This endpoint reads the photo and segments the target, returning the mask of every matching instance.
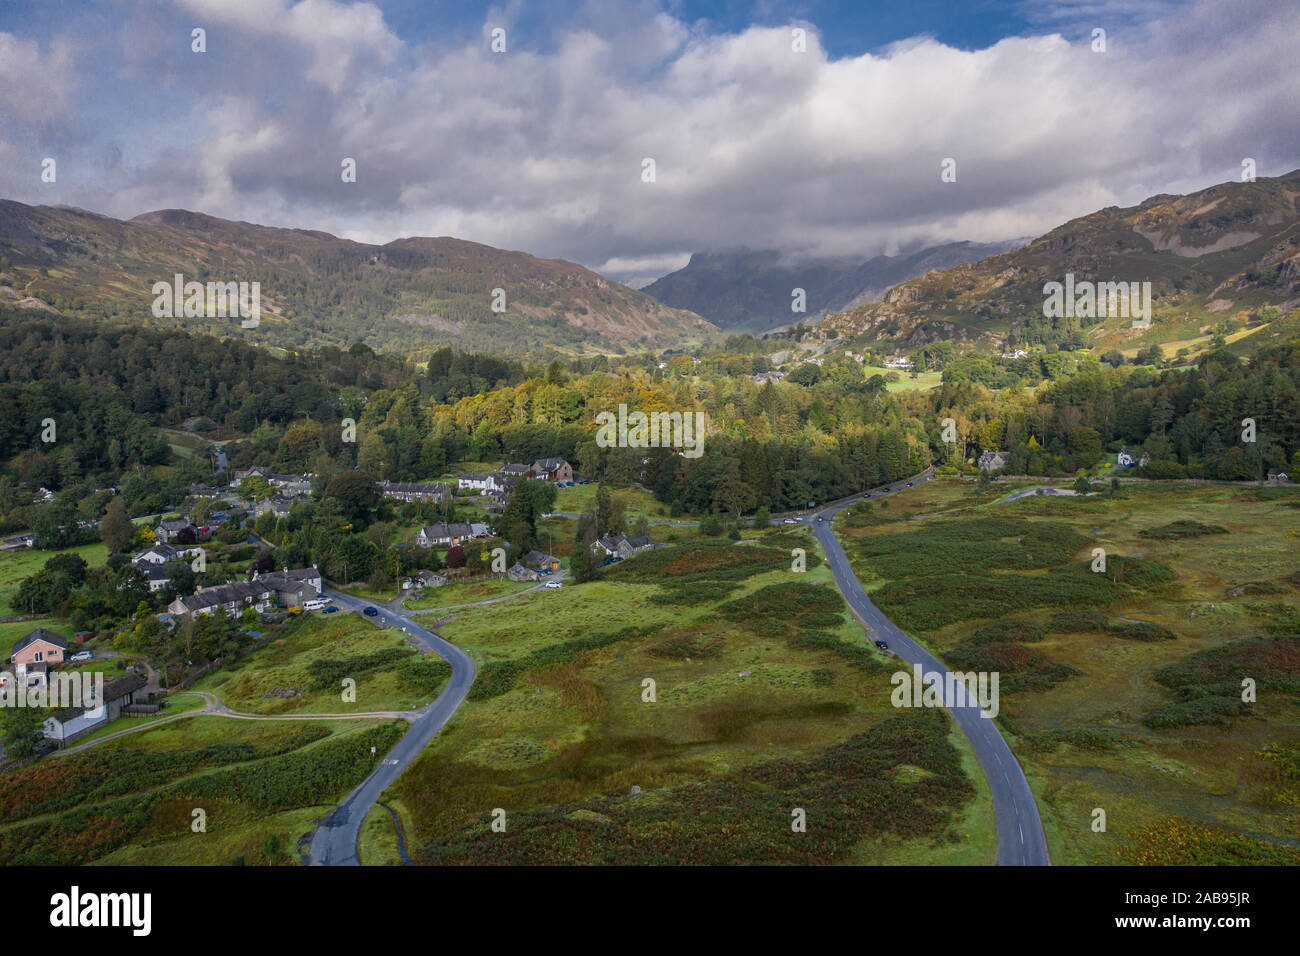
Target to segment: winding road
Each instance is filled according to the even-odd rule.
[[[441,730],[467,695],[476,675],[476,667],[471,657],[459,648],[417,624],[406,611],[377,606],[378,616],[368,619],[380,626],[402,628],[417,646],[446,660],[452,669],[452,676],[436,700],[410,717],[411,727],[366,779],[327,817],[320,822],[310,841],[308,855],[311,865],[360,865],[357,850],[358,837],[364,820],[385,789],[397,779]],[[339,607],[360,612],[368,603],[326,587],[326,592]]]
[[[988,781],[993,800],[998,837],[996,861],[1000,865],[1050,865],[1050,857],[1036,802],[1024,773],[993,720],[983,717],[976,702],[966,697],[957,684],[959,700],[948,710],[969,740]],[[852,503],[846,502],[829,507],[805,519],[826,555],[840,593],[876,639],[885,640],[891,652],[910,664],[920,664],[924,671],[946,675],[948,670],[938,659],[901,630],[872,603],[853,572],[846,555],[832,529],[833,517]],[[898,482],[858,497],[872,500],[933,478],[933,470],[915,478]]]

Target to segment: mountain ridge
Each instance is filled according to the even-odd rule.
[[[185,209],[153,210],[126,220],[72,207],[34,206],[0,199],[0,295],[76,315],[156,326],[184,325],[288,348],[324,344],[345,347],[359,341],[376,348],[421,350],[449,343],[474,351],[572,354],[672,347],[717,340],[720,330],[695,314],[670,307],[580,265],[452,237],[404,237],[376,246],[324,232],[235,221]],[[174,321],[152,315],[152,283],[171,280],[175,273],[200,281],[257,281],[260,285],[264,319],[254,331],[214,316]]]
[[[643,287],[642,291],[671,306],[689,309],[728,331],[764,332],[799,321],[806,321],[879,299],[890,287],[935,268],[943,268],[1008,251],[1023,239],[992,243],[950,242],[919,248],[893,256],[792,257],[776,249],[743,249],[724,252],[695,252],[686,266]],[[792,312],[793,289],[805,290],[805,312]]]

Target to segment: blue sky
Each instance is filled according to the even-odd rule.
[[[493,5],[437,0],[5,0],[0,9],[0,196],[31,203],[70,204],[124,218],[157,208],[184,207],[232,219],[320,229],[375,243],[410,235],[450,235],[577,261],[625,281],[646,279],[680,266],[693,251],[762,246],[799,254],[868,256],[937,241],[1005,239],[1039,234],[1076,215],[1234,179],[1248,156],[1266,176],[1300,166],[1300,74],[1292,66],[1300,7],[1267,0],[1124,0],[802,3],[683,0],[507,0]],[[189,49],[194,26],[206,29],[206,53]],[[356,160],[357,182],[340,182],[340,163]],[[506,29],[507,50],[489,49],[491,29]],[[956,160],[957,182],[940,181],[940,163]],[[41,181],[41,162],[57,160],[57,182]],[[657,163],[654,183],[641,176],[646,158]],[[807,31],[807,48],[795,50],[795,30]],[[1095,28],[1107,32],[1104,50],[1091,42]]]

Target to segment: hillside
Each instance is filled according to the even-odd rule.
[[[870,259],[841,258],[789,259],[777,250],[746,250],[724,253],[695,253],[685,267],[657,280],[641,290],[669,306],[694,311],[724,329],[757,333],[879,300],[890,287],[934,269],[947,268],[1007,251],[1019,244],[1013,241],[998,243],[953,242],[894,256],[879,255]],[[791,296],[794,288],[806,290],[806,314],[791,312]]]
[[[1253,183],[1226,182],[1185,196],[1160,195],[1131,208],[1110,207],[1068,222],[1018,250],[943,271],[932,272],[891,289],[882,301],[830,316],[823,326],[860,339],[886,341],[898,347],[916,347],[938,341],[964,341],[986,346],[1053,344],[1102,349],[1128,349],[1156,343],[1177,343],[1197,339],[1226,321],[1239,328],[1259,319],[1259,310],[1269,305],[1284,313],[1300,303],[1300,174],[1299,169],[1278,178],[1262,178]],[[1044,317],[1044,283],[1063,282],[1069,272],[1080,282],[1151,282],[1151,328],[1135,329],[1130,318]]]
[[[696,315],[669,307],[571,262],[544,259],[453,238],[407,238],[380,246],[348,241],[323,232],[266,227],[180,210],[156,210],[125,222],[78,209],[26,205],[0,199],[0,299],[89,318],[155,326],[179,326],[289,348],[324,345],[347,346],[360,340],[377,349],[412,351],[450,342],[464,349],[518,354],[551,348],[568,353],[690,345],[714,338],[719,331]],[[260,282],[262,317],[259,328],[246,330],[230,318],[157,319],[151,312],[153,282],[170,280],[178,272],[188,280]],[[505,313],[492,312],[492,289],[505,289]]]

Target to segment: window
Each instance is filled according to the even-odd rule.
[[[33,660],[35,662],[40,662],[44,660],[44,655],[42,651],[37,651],[34,653]]]

